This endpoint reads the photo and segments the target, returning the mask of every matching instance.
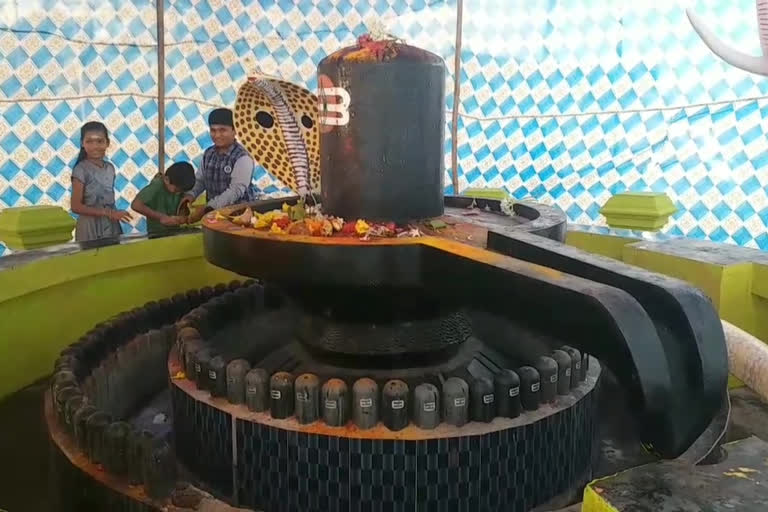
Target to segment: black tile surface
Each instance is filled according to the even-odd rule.
[[[171,393],[175,442],[177,457],[182,464],[213,489],[225,496],[231,496],[233,491],[232,476],[232,443],[231,416],[202,402],[196,400],[172,384]]]
[[[421,441],[373,440],[350,439],[287,431],[242,420],[237,420],[238,465],[236,475],[240,505],[272,512],[315,511],[472,511],[527,512],[530,508],[570,489],[586,474],[591,460],[596,418],[596,400],[593,392],[572,407],[533,424],[484,435]]]

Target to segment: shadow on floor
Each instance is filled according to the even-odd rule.
[[[43,396],[47,387],[47,378],[14,394],[0,402],[0,452],[4,462],[0,467],[0,508],[9,512],[52,512],[49,490],[48,464],[49,460],[49,445],[43,415]]]

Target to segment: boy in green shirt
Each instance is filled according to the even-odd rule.
[[[160,234],[171,231],[172,227],[180,226],[187,223],[188,219],[187,215],[179,215],[179,208],[184,193],[192,189],[195,183],[194,168],[189,162],[178,162],[171,165],[166,171],[164,175],[159,174],[145,187],[139,192],[130,207],[147,218],[147,228],[149,234]]]

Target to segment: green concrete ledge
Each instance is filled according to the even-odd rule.
[[[567,233],[566,243],[586,251],[610,257],[655,272],[684,280],[702,290],[713,302],[721,318],[737,326],[764,341],[768,341],[768,252],[709,241],[651,236],[639,231],[582,229],[575,227]],[[738,380],[731,378],[731,387],[741,385]]]
[[[59,206],[51,206],[42,205],[38,206],[7,208],[0,211],[0,240],[12,250],[27,250],[64,243],[70,241],[76,222],[69,213]]]
[[[662,228],[667,222],[669,216],[676,212],[676,207],[669,197],[665,193],[647,192],[624,192],[612,196],[601,209],[600,213],[605,217],[608,225],[616,228],[639,229],[650,231],[656,231]]]
[[[503,200],[510,196],[504,189],[498,188],[468,188],[460,194],[463,196],[480,199]]]
[[[753,274],[752,279],[752,286],[751,288],[752,294],[763,299],[768,299],[768,263],[754,263],[752,269]]]
[[[144,240],[39,259],[0,271],[0,317],[3,326],[0,342],[0,398],[5,396],[49,374],[57,354],[96,324],[116,314],[142,304],[194,288],[230,281],[239,277],[207,263],[203,256],[202,232],[152,240]]]
[[[697,286],[711,298],[722,318],[745,330],[762,340],[768,340],[768,252],[706,241],[681,239],[667,242],[637,242],[623,246],[622,258],[625,262],[685,280]]]
[[[628,244],[643,240],[642,237],[635,235],[635,232],[627,230],[615,230],[607,229],[598,231],[582,230],[574,230],[569,226],[566,236],[566,244],[590,253],[597,254],[621,261],[623,257],[623,247]]]

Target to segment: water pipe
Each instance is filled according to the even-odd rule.
[[[764,400],[768,402],[768,345],[750,334],[724,320],[721,320],[726,340],[730,372]]]

